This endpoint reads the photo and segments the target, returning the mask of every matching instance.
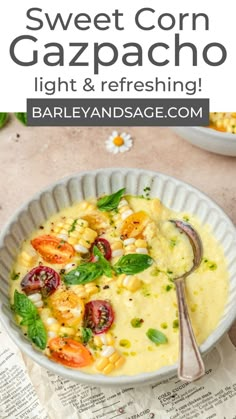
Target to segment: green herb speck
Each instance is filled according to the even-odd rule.
[[[175,247],[177,243],[177,239],[174,239],[174,238],[170,240],[170,248],[174,248]]]
[[[20,275],[19,271],[17,274],[14,270],[13,270],[11,274],[11,280],[13,280],[14,281],[19,279]]]
[[[131,323],[131,326],[135,328],[140,328],[142,325],[144,321],[143,319],[139,318],[133,318],[130,323]]]
[[[180,320],[176,319],[174,320],[172,325],[174,329],[180,328],[179,327],[179,321]]]
[[[130,348],[131,344],[129,340],[125,339],[121,339],[119,342],[119,344],[121,347]]]
[[[75,231],[78,220],[79,219],[75,219],[72,224],[69,230],[68,231],[68,235],[74,231]]]

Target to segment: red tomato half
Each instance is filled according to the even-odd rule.
[[[93,246],[97,246],[100,251],[107,260],[110,260],[111,258],[112,253],[110,244],[106,239],[102,238],[97,238],[94,243]]]
[[[45,261],[54,264],[63,264],[69,262],[75,253],[74,249],[69,243],[65,242],[59,238],[52,236],[48,235],[45,235],[34,238],[31,243],[34,248],[42,257]]]
[[[51,354],[51,358],[57,362],[58,362],[69,367],[75,368],[79,368],[84,367],[89,365],[93,362],[93,358],[90,352],[80,343],[72,339],[68,338],[63,338],[57,337],[49,340],[49,347]]]
[[[114,314],[111,304],[104,300],[95,300],[89,302],[85,305],[84,326],[90,328],[94,334],[98,334],[106,332],[111,326],[114,320]]]
[[[50,295],[56,290],[60,283],[60,277],[58,273],[54,269],[44,266],[39,266],[29,271],[26,275],[21,282],[21,286],[23,291],[28,295],[36,292],[41,291],[45,297]]]

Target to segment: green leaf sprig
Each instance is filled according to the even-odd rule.
[[[147,337],[153,342],[156,344],[164,344],[168,342],[168,340],[165,334],[160,331],[156,329],[150,328],[146,333]]]
[[[27,113],[25,112],[18,112],[16,113],[15,114],[16,118],[24,125],[27,125]]]
[[[109,211],[116,210],[125,191],[125,188],[123,188],[117,191],[117,192],[110,195],[107,195],[99,199],[97,203],[97,207],[98,207],[100,211]]]
[[[22,318],[20,325],[27,326],[27,334],[30,340],[38,347],[43,350],[46,346],[47,342],[47,336],[45,328],[41,319],[35,306],[28,297],[24,294],[20,293],[15,289],[14,297],[14,301],[13,308],[14,312]]]
[[[83,263],[76,268],[64,275],[64,282],[68,285],[74,285],[85,284],[93,281],[97,279],[104,274],[108,277],[112,278],[113,271],[118,275],[122,274],[131,275],[139,273],[145,270],[151,266],[153,262],[153,260],[150,256],[142,254],[129,254],[121,257],[113,267],[110,264],[103,255],[100,251],[97,246],[94,246],[93,251],[95,257],[97,258],[97,262],[91,262]]]
[[[93,250],[93,254],[98,258],[98,262],[97,263],[102,267],[104,275],[111,278],[112,276],[112,269],[110,264],[107,259],[106,259],[96,245],[95,247],[94,245]]]
[[[85,284],[93,281],[97,279],[104,274],[108,277],[112,277],[112,270],[111,266],[100,251],[97,246],[93,246],[93,253],[97,260],[98,261],[92,262],[83,263],[76,268],[67,273],[64,277],[64,282],[69,285],[74,285]]]
[[[82,284],[82,285],[93,281],[99,278],[103,273],[103,269],[98,263],[88,262],[80,265],[76,268],[72,270],[65,275],[64,276],[64,282],[68,285],[78,285]]]
[[[81,334],[82,342],[83,344],[87,344],[92,337],[93,335],[92,330],[90,328],[86,328],[82,327],[81,330],[81,332],[82,336]]]
[[[27,125],[27,113],[25,112],[18,112],[14,114],[19,121],[24,125]],[[4,127],[8,119],[8,113],[6,112],[0,112],[0,129]]]
[[[6,124],[8,117],[8,113],[5,112],[1,112],[0,115],[0,128],[1,128]]]
[[[116,273],[119,274],[124,274],[131,275],[139,273],[145,270],[150,267],[153,263],[153,259],[148,255],[142,254],[128,254],[126,255],[121,257],[113,267]]]

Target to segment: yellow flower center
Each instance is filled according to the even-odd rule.
[[[119,147],[123,145],[124,143],[124,139],[120,136],[116,136],[113,140],[114,145]]]

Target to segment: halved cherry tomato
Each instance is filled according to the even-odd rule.
[[[38,266],[27,273],[21,282],[21,286],[23,291],[28,295],[36,292],[41,291],[44,296],[46,297],[53,293],[56,290],[60,283],[60,277],[58,273],[54,269],[44,266]]]
[[[57,337],[49,340],[49,348],[51,352],[51,356],[53,360],[69,367],[75,368],[79,368],[84,367],[89,365],[93,362],[93,358],[90,352],[80,343],[72,339],[68,338],[63,338]]]
[[[75,251],[73,247],[69,243],[65,242],[59,238],[52,236],[48,235],[45,235],[34,238],[31,243],[34,248],[42,257],[45,261],[54,264],[63,264],[69,262],[74,255],[75,255]]]
[[[97,238],[94,243],[93,246],[97,246],[100,251],[107,260],[110,260],[111,258],[112,253],[110,244],[106,239],[102,238]],[[93,261],[93,256],[92,259]]]
[[[71,290],[58,289],[48,300],[49,305],[52,310],[53,315],[60,323],[64,323],[64,325],[69,326],[75,326],[81,323],[81,320],[84,314],[84,302],[76,293]]]
[[[96,300],[88,302],[85,306],[84,326],[89,328],[95,333],[93,334],[98,334],[106,332],[111,326],[113,322],[114,318],[114,314],[113,310],[111,306],[107,301],[101,300]]]
[[[148,218],[147,214],[143,211],[139,211],[139,212],[134,213],[127,217],[124,222],[121,229],[121,235],[123,239],[131,238],[135,238],[139,236],[140,236],[148,222]]]

